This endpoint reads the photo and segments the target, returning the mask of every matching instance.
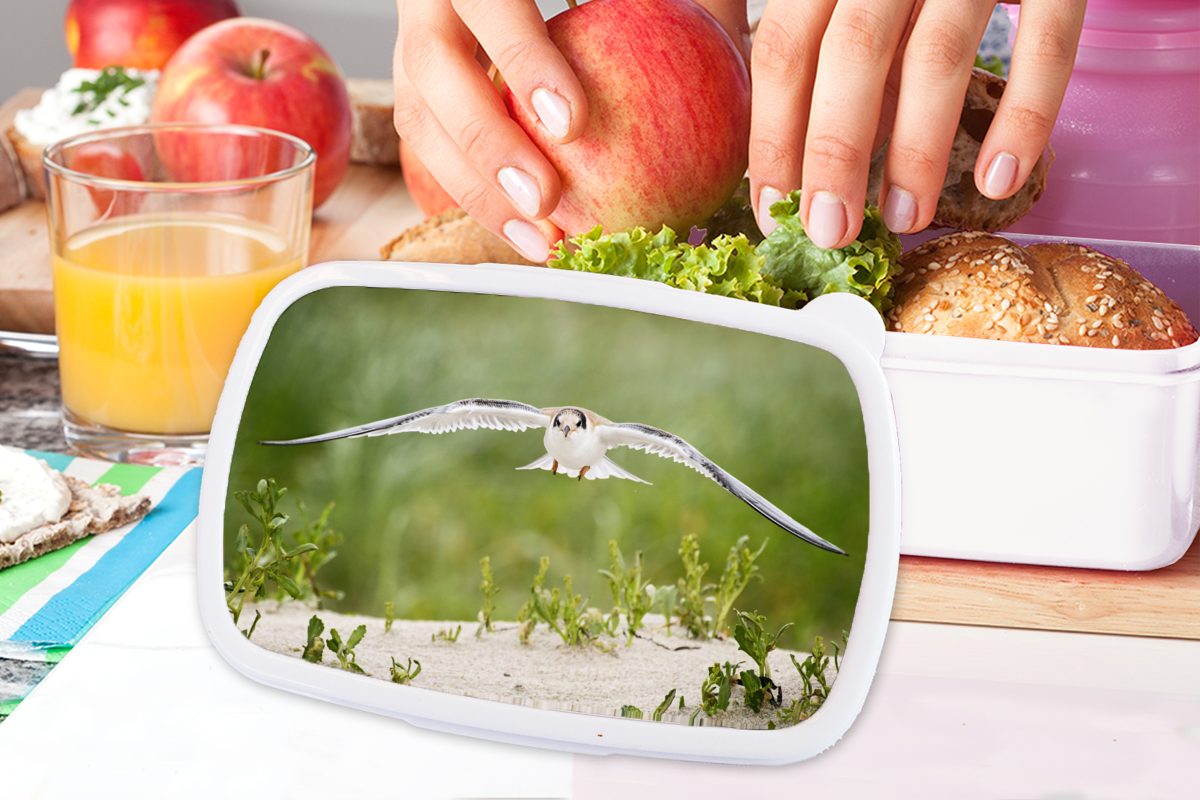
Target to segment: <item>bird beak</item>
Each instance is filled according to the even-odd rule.
[[[562,428],[563,433],[564,437],[568,436],[571,431],[571,427],[567,425],[563,425]]]

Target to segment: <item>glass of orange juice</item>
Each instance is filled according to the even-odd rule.
[[[65,437],[73,450],[111,460],[161,464],[200,463],[228,367],[253,311],[271,287],[306,264],[310,233],[315,153],[304,141],[278,132],[236,125],[172,124],[108,129],[68,138],[46,149],[45,164]]]

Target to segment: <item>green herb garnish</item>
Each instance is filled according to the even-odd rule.
[[[123,67],[107,67],[93,80],[84,80],[73,92],[81,97],[72,112],[73,116],[94,111],[100,107],[111,94],[120,92],[120,101],[123,105],[129,105],[123,96],[146,83],[143,78],[130,76]],[[109,117],[116,115],[110,110]]]

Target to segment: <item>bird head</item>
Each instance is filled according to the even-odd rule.
[[[560,410],[553,420],[553,428],[558,431],[565,437],[569,437],[571,433],[577,430],[584,430],[588,427],[586,417],[581,410],[570,408]]]

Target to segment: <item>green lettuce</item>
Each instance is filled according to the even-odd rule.
[[[890,309],[894,275],[897,271],[901,248],[898,238],[887,230],[877,209],[871,207],[865,208],[862,229],[855,241],[838,250],[827,250],[814,245],[806,234],[798,214],[800,199],[798,190],[771,206],[770,213],[779,225],[756,249],[762,261],[763,278],[787,291],[800,292],[810,299],[831,292],[848,292],[864,297],[882,313]]]
[[[725,232],[694,246],[667,226],[654,234],[641,227],[605,235],[600,227],[556,245],[549,267],[651,280],[679,288],[738,298],[785,308],[797,308],[816,296],[833,291],[851,292],[867,298],[881,312],[889,309],[892,283],[900,252],[899,242],[884,226],[877,210],[867,209],[860,238],[841,250],[826,251],[811,244],[798,217],[799,193],[795,192],[771,207],[770,213],[780,223],[770,236],[756,245],[746,234]],[[723,208],[726,219],[738,216]],[[727,226],[718,224],[712,227],[728,230]]]

